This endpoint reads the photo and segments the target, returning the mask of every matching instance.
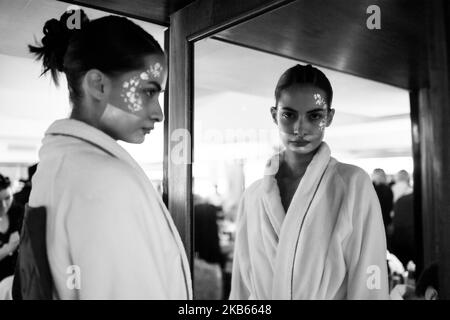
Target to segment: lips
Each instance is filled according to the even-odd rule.
[[[151,131],[152,129],[153,131],[153,127],[146,127],[142,128],[142,129],[145,134],[149,134]]]
[[[295,146],[305,146],[310,143],[309,141],[305,140],[291,140],[293,141],[289,141],[289,143]]]

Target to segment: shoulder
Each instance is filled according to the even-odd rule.
[[[85,153],[81,153],[71,157],[65,156],[63,168],[61,173],[64,179],[61,179],[62,183],[67,183],[66,187],[76,192],[89,195],[103,193],[111,197],[111,192],[125,192],[128,194],[132,192],[136,184],[136,178],[133,169],[130,165],[119,159],[105,154],[95,153]]]
[[[242,197],[244,198],[242,199],[251,199],[256,197],[260,195],[267,182],[266,183],[265,178],[262,178],[257,180],[248,186],[245,190]]]
[[[344,184],[348,186],[360,187],[365,186],[372,185],[370,177],[366,171],[359,167],[354,165],[339,162],[335,160],[335,167],[334,165],[336,176],[341,179]]]

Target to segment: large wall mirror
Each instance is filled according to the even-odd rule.
[[[377,44],[369,41],[380,39],[380,34],[371,34],[365,25],[364,4],[360,2],[358,8],[336,3],[325,9],[319,4],[297,1],[201,40],[194,43],[193,157],[192,172],[194,279],[194,299],[227,299],[229,295],[233,258],[237,208],[244,190],[264,175],[264,167],[271,155],[282,150],[278,130],[271,117],[270,109],[275,103],[274,90],[279,78],[284,71],[297,64],[311,64],[323,72],[331,82],[334,92],[333,107],[336,111],[332,125],[326,129],[324,141],[330,146],[332,156],[340,161],[358,166],[370,175],[378,193],[385,221],[391,274],[404,273],[418,263],[419,253],[415,251],[417,238],[413,205],[414,164],[409,83],[405,82],[405,71],[408,67],[396,51],[391,55],[375,50]],[[389,74],[381,74],[378,69],[379,64],[395,66]],[[405,41],[396,45],[399,50],[407,50],[409,44]],[[333,19],[325,21],[324,15]]]

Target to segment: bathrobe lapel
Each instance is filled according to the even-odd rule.
[[[274,274],[272,288],[272,292],[273,298],[286,299],[293,299],[293,284],[294,266],[299,242],[302,235],[302,229],[305,221],[312,212],[309,212],[309,208],[319,187],[327,167],[330,161],[330,150],[326,143],[323,141],[320,147],[307,169],[294,195],[284,219],[281,215],[284,211],[275,178],[266,175],[265,179],[273,179],[271,191],[264,196],[265,202],[272,202],[269,206],[268,215],[274,217],[273,221],[276,226],[280,225],[278,245],[274,261]]]

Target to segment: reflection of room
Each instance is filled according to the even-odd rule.
[[[237,205],[244,189],[263,176],[264,166],[269,156],[280,149],[278,133],[268,110],[274,103],[274,91],[277,80],[283,71],[299,62],[209,38],[196,43],[195,74],[194,164],[193,168],[194,186],[194,193],[216,205],[222,206],[224,218],[234,221]],[[326,130],[325,139],[332,151],[332,155],[340,161],[356,165],[362,168],[370,175],[376,168],[383,168],[391,180],[399,170],[406,170],[412,175],[413,168],[409,95],[408,91],[391,86],[350,75],[319,67],[330,78],[334,91],[333,107],[336,111],[332,126]]]
[[[269,109],[274,103],[273,93],[276,82],[282,71],[299,62],[210,39],[196,43],[195,98],[195,151],[194,174],[198,191],[207,194],[213,191],[212,186],[217,185],[220,191],[226,192],[230,175],[226,169],[235,160],[245,160],[243,166],[246,187],[260,177],[267,157],[279,147],[278,135],[270,117]],[[327,130],[325,139],[330,146],[334,155],[338,160],[360,166],[370,174],[375,168],[382,167],[388,175],[393,175],[403,168],[412,174],[411,128],[409,110],[409,95],[407,91],[394,87],[323,68],[321,68],[327,75],[334,86],[334,98],[333,107],[337,111],[332,126]],[[212,180],[209,191],[205,179]],[[264,77],[254,75],[260,75],[263,69]]]

